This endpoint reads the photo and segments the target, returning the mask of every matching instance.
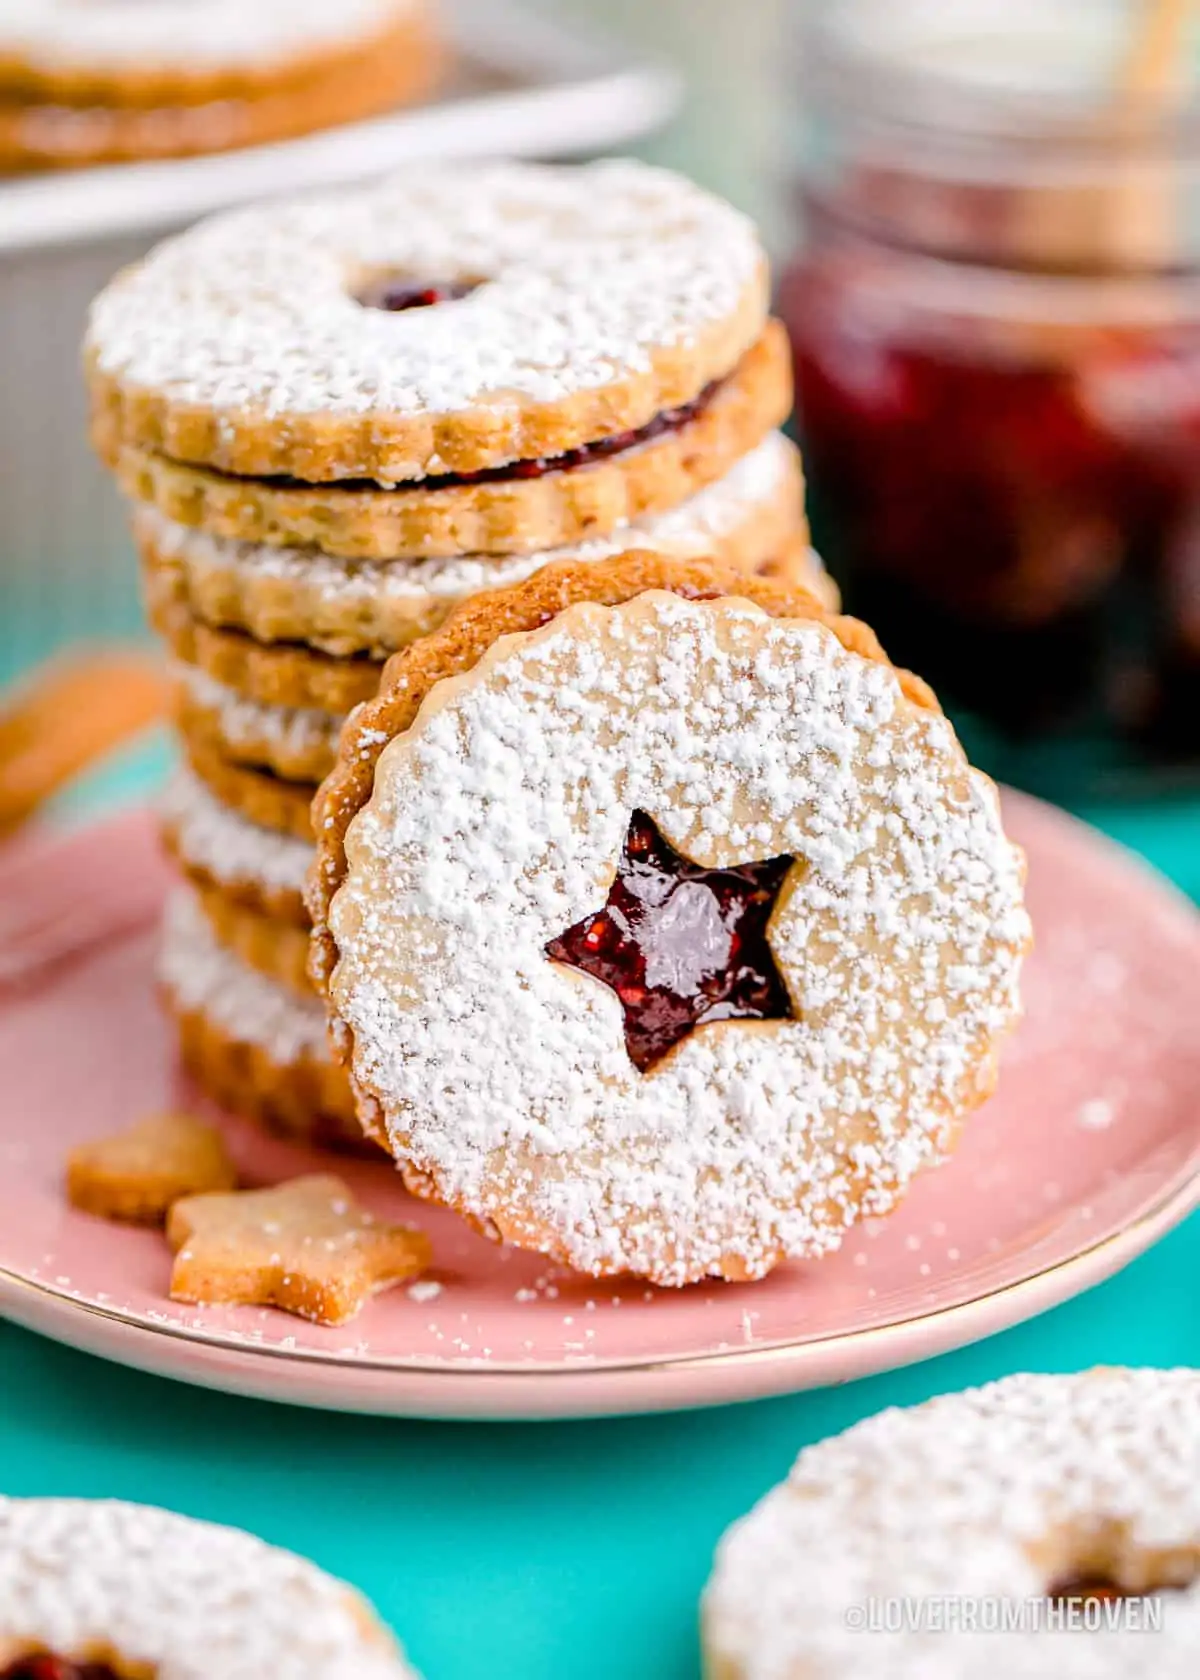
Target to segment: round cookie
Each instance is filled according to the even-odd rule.
[[[311,709],[271,706],[247,699],[213,680],[197,667],[180,665],[175,706],[176,721],[185,742],[202,742],[211,754],[232,764],[264,770],[287,781],[317,784],[329,774],[336,761],[341,720],[327,713]]]
[[[835,606],[837,593],[809,547],[797,451],[780,434],[773,434],[728,474],[675,510],[645,520],[626,531],[546,553],[504,557],[465,555],[443,560],[355,562],[333,558],[317,550],[235,543],[184,527],[147,508],[135,513],[135,533],[152,597],[182,602],[194,616],[215,627],[241,630],[264,642],[302,642],[334,656],[384,658],[439,625],[458,602],[477,591],[515,584],[547,564],[599,561],[626,551],[631,544],[686,558],[713,556],[752,573],[774,576],[820,592]]]
[[[469,555],[527,554],[588,541],[675,508],[725,477],[789,415],[792,405],[791,351],[782,324],[771,321],[765,333],[692,416],[636,447],[617,448],[619,437],[585,463],[512,477],[497,476],[384,489],[345,481],[328,485],[236,477],[176,461],[124,441],[101,422],[92,429],[96,449],[130,499],[155,507],[173,521],[232,541],[316,548],[344,559],[453,558]]]
[[[190,771],[180,768],[167,786],[160,807],[163,840],[171,857],[184,876],[202,891],[217,891],[261,916],[307,930],[310,925],[303,893],[314,855],[312,844],[257,827],[220,803]]]
[[[305,81],[290,83],[252,98],[215,98],[208,102],[151,107],[94,104],[84,106],[12,100],[0,103],[0,169],[9,172],[76,168],[207,154],[276,142],[386,112],[429,91],[438,63],[430,44],[408,24],[392,41],[341,58]]]
[[[314,994],[308,975],[309,930],[292,922],[268,916],[246,904],[216,885],[197,884],[194,889],[197,901],[218,943],[238,958],[242,964],[271,981],[283,986],[308,1003]]]
[[[217,682],[245,698],[265,705],[321,711],[339,719],[377,693],[383,662],[362,657],[339,659],[309,648],[288,643],[266,644],[240,631],[216,629],[200,620],[180,597],[182,581],[176,572],[152,567],[143,573],[143,586],[148,618],[177,660],[202,671]]]
[[[414,1680],[392,1640],[360,1595],[311,1564],[239,1531],[194,1521],[162,1510],[113,1502],[0,1498],[0,1673],[80,1675],[80,1680],[121,1680],[153,1674],[157,1680],[261,1680]]]
[[[85,355],[94,412],[104,433],[177,459],[245,476],[283,475],[311,482],[364,478],[386,484],[542,461],[650,426],[730,374],[765,329],[768,267],[752,225],[730,207],[674,175],[628,161],[573,168],[508,164],[423,166],[376,185],[252,208],[216,218],[165,244],[115,280],[93,305]]]
[[[311,79],[345,62],[361,68],[371,53],[385,53],[412,37],[429,12],[425,0],[344,0],[335,8],[319,0],[175,0],[86,0],[0,0],[0,90],[5,96],[73,105],[155,106],[193,104],[253,97]]]
[[[1019,1376],[909,1409],[884,1412],[802,1452],[787,1480],[723,1539],[704,1602],[705,1672],[713,1680],[912,1680],[1046,1680],[1122,1680],[1137,1673],[1182,1680],[1194,1673],[1200,1630],[1200,1374],[1193,1370],[1101,1370],[1074,1376]],[[1053,1607],[1115,1590],[1131,1596],[1165,1591],[1161,1627],[1151,1636],[1134,1625],[1073,1631]],[[1008,1606],[1021,1614],[1006,1631],[968,1623],[953,1611]],[[871,1604],[926,1613],[872,1628]]]
[[[549,568],[524,584],[468,602],[436,633],[390,663],[380,697],[347,725],[339,765],[313,807],[319,857],[310,884],[314,979],[328,992],[338,1047],[352,1069],[366,1129],[385,1134],[408,1179],[497,1236],[597,1276],[631,1271],[663,1284],[762,1277],[783,1259],[828,1253],[858,1218],[885,1213],[952,1144],[963,1117],[993,1089],[999,1043],[1018,1014],[1018,973],[1029,938],[1020,854],[1004,838],[994,786],[970,767],[928,688],[889,665],[866,627],[827,615],[812,597],[701,565],[636,554],[587,568]]]
[[[313,838],[311,811],[316,785],[287,781],[265,770],[226,758],[220,743],[197,717],[179,732],[189,770],[204,784],[216,801],[254,827],[310,844]]]
[[[184,888],[169,898],[164,925],[159,975],[165,1002],[177,1025],[182,1063],[203,1092],[221,1105],[275,1131],[313,1144],[360,1153],[373,1153],[358,1122],[346,1074],[333,1061],[327,1039],[325,1014],[314,998],[302,999],[285,985],[266,978],[221,944],[191,891]]]

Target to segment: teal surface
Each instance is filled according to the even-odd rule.
[[[1074,1370],[1096,1363],[1200,1364],[1200,1216],[1108,1284],[1036,1321],[974,1347],[901,1372],[810,1395],[672,1417],[538,1426],[435,1425],[358,1419],[235,1400],[123,1371],[0,1324],[0,1490],[11,1494],[113,1496],[158,1503],[194,1516],[240,1525],[310,1556],[367,1591],[399,1632],[428,1680],[685,1680],[699,1671],[694,1608],[722,1529],[784,1473],[798,1448],[886,1405],[909,1403],[1021,1369]],[[1086,812],[1200,897],[1200,802]],[[77,811],[129,790],[153,772],[161,749],[154,745],[76,798]]]

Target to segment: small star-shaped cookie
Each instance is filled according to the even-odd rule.
[[[73,1207],[116,1222],[144,1225],[162,1225],[172,1204],[187,1196],[234,1189],[238,1176],[217,1128],[183,1112],[168,1112],[143,1119],[123,1133],[84,1144],[70,1153],[67,1166],[67,1195]]]
[[[428,1237],[411,1227],[381,1223],[357,1205],[348,1187],[334,1175],[313,1175],[268,1190],[192,1197],[173,1206],[167,1225],[167,1239],[176,1255],[170,1290],[172,1299],[191,1303],[273,1306],[324,1325],[340,1325],[355,1317],[372,1295],[419,1274],[432,1258]]]

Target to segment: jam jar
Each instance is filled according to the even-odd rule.
[[[1145,788],[1148,777],[1200,785],[1200,101],[1183,75],[1170,74],[1148,93],[1123,79],[1124,55],[1139,7],[1106,0],[955,0],[840,0],[807,8],[800,24],[799,246],[781,281],[780,307],[792,335],[814,530],[852,611],[875,625],[893,658],[932,680],[976,755],[999,776],[1057,795]]]

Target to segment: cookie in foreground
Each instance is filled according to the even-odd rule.
[[[1021,1375],[907,1410],[889,1410],[801,1453],[789,1477],[723,1538],[704,1602],[705,1673],[713,1680],[1042,1680],[1117,1680],[1140,1673],[1181,1680],[1194,1673],[1200,1634],[1200,1506],[1200,1372],[1113,1369],[1068,1376]],[[1072,1628],[1088,1604],[1110,1612]],[[891,1606],[905,1613],[901,1625],[880,1616]],[[1145,1597],[1128,1611],[1106,1600]],[[963,1614],[973,1605],[982,1619],[972,1627]]]
[[[152,1674],[159,1680],[262,1680],[414,1680],[401,1654],[364,1599],[310,1563],[236,1530],[198,1522],[153,1508],[113,1502],[0,1499],[0,1675],[13,1680],[130,1680]]]
[[[389,663],[380,697],[350,720],[337,768],[313,806],[318,852],[310,889],[314,978],[328,995],[337,1044],[354,1077],[363,1127],[390,1147],[411,1187],[455,1208],[488,1234],[599,1276],[630,1272],[663,1284],[763,1277],[784,1259],[829,1253],[858,1219],[890,1211],[920,1170],[945,1156],[965,1116],[993,1090],[999,1045],[1018,1016],[1018,975],[1029,940],[1021,855],[1004,836],[995,787],[971,767],[927,687],[891,666],[864,625],[828,614],[813,596],[712,565],[637,553],[589,567],[558,567],[458,608],[443,628]]]

